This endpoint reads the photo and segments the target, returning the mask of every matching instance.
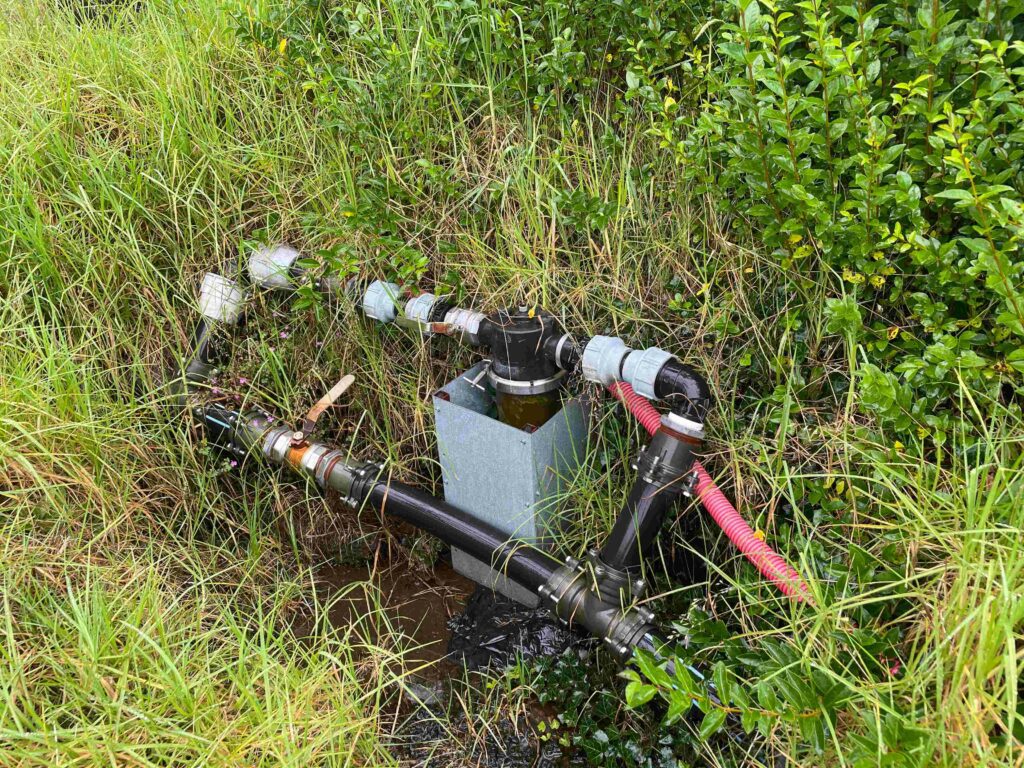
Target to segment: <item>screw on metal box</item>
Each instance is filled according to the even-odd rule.
[[[529,432],[506,424],[488,414],[494,410],[494,397],[483,384],[486,363],[481,363],[447,384],[434,395],[435,424],[446,501],[468,513],[499,528],[510,537],[541,546],[550,544],[551,535],[557,528],[558,509],[566,482],[580,466],[586,454],[587,436],[586,408],[579,400],[569,400],[562,409],[536,430]],[[489,565],[454,549],[453,564],[458,572],[532,608],[538,604],[538,595],[510,582]]]

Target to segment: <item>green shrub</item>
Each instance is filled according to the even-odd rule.
[[[798,291],[809,281],[831,280],[835,291],[855,296],[864,313],[854,332],[865,360],[859,387],[862,405],[895,429],[944,432],[952,419],[947,407],[962,378],[969,388],[995,399],[1020,386],[1024,363],[1024,260],[1021,256],[1024,87],[1024,19],[1020,2],[882,3],[838,6],[817,2],[739,0],[718,19],[708,19],[702,42],[679,63],[686,75],[680,89],[698,94],[684,110],[676,102],[674,85],[639,57],[630,91],[656,118],[656,132],[696,185],[740,227],[750,229],[779,262]]]

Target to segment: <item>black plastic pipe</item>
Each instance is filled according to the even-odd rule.
[[[484,562],[516,583],[535,592],[564,564],[557,558],[522,541],[510,540],[508,535],[441,500],[398,482],[374,481],[365,496],[366,503],[392,516],[399,518]],[[357,487],[352,490],[358,494]]]
[[[664,399],[676,414],[702,424],[711,403],[711,394],[706,380],[689,366],[674,359],[666,362],[655,377],[655,395],[660,399]]]
[[[642,477],[638,477],[600,553],[602,563],[614,569],[633,571],[639,568],[661,530],[665,517],[677,498],[677,493],[661,484],[648,482]]]

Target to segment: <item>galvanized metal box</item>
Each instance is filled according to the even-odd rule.
[[[556,531],[564,489],[585,458],[587,443],[587,412],[580,400],[568,400],[563,409],[533,433],[504,424],[496,418],[493,396],[485,380],[486,363],[480,363],[442,388],[434,397],[436,433],[446,501],[510,535],[542,547],[550,545],[552,534]],[[537,595],[511,582],[486,564],[457,549],[453,550],[453,566],[460,573],[526,605],[537,606]]]

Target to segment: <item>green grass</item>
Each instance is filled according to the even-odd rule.
[[[0,762],[17,765],[180,764],[388,764],[386,712],[403,678],[402,643],[354,650],[361,640],[320,623],[311,641],[297,644],[286,629],[296,610],[317,610],[309,567],[338,553],[330,509],[304,489],[257,472],[229,473],[162,406],[160,373],[181,358],[194,320],[192,301],[202,271],[231,263],[244,240],[263,228],[308,250],[347,242],[373,277],[396,270],[392,256],[343,224],[369,174],[402,191],[397,229],[430,259],[427,284],[457,274],[468,303],[490,308],[515,295],[564,311],[566,326],[658,342],[708,371],[718,394],[709,460],[732,497],[803,571],[816,574],[822,608],[795,608],[779,601],[723,546],[712,567],[730,586],[682,585],[668,605],[691,601],[720,618],[753,649],[769,639],[788,638],[805,668],[832,677],[850,693],[821,756],[809,753],[799,731],[779,725],[769,743],[807,765],[881,764],[878,731],[921,728],[918,764],[987,765],[1020,763],[1019,672],[1024,583],[1021,422],[1006,412],[980,437],[954,435],[945,448],[910,458],[850,411],[845,391],[825,408],[786,374],[785,358],[793,335],[756,304],[798,300],[768,296],[775,264],[752,243],[733,241],[705,201],[682,195],[669,207],[655,188],[673,177],[672,163],[652,157],[647,184],[635,182],[650,149],[641,124],[622,128],[628,140],[614,152],[596,144],[606,114],[580,115],[581,128],[554,134],[536,122],[526,101],[518,117],[498,110],[486,91],[471,114],[447,93],[465,84],[444,82],[435,101],[423,101],[437,74],[414,63],[426,44],[452,33],[427,5],[386,6],[372,19],[395,44],[403,82],[381,81],[382,63],[353,55],[347,76],[381,98],[393,89],[403,114],[369,114],[358,138],[324,130],[317,106],[285,84],[274,55],[235,40],[232,21],[216,2],[160,3],[83,22],[43,1],[8,0],[0,25],[0,245],[0,457],[0,596]],[[386,457],[404,478],[438,492],[428,396],[468,355],[455,348],[417,351],[403,333],[369,329],[347,305],[289,314],[287,303],[267,296],[258,303],[232,372],[253,380],[247,395],[294,414],[346,370],[359,378],[336,435],[365,457]],[[606,532],[625,491],[631,432],[610,416],[595,447],[591,471],[573,488],[574,549]],[[556,234],[549,194],[567,184],[616,197],[620,211],[597,236],[569,246]],[[524,675],[525,682],[501,680],[468,707],[479,730],[523,704],[544,681]],[[901,668],[888,679],[849,659],[866,630],[897,633]],[[775,394],[752,407],[739,393],[744,353],[778,361]],[[843,343],[811,327],[822,349],[824,389],[850,378]],[[890,570],[862,583],[845,583],[851,545],[883,558]],[[813,484],[822,490],[833,512],[797,510],[791,524],[775,525],[779,510]],[[493,183],[505,191],[487,219],[459,216]],[[452,174],[441,186],[417,185],[425,162]],[[685,319],[665,309],[674,289],[692,301]],[[702,758],[714,765],[721,745],[708,744]],[[731,322],[742,332],[739,343],[720,331]]]

